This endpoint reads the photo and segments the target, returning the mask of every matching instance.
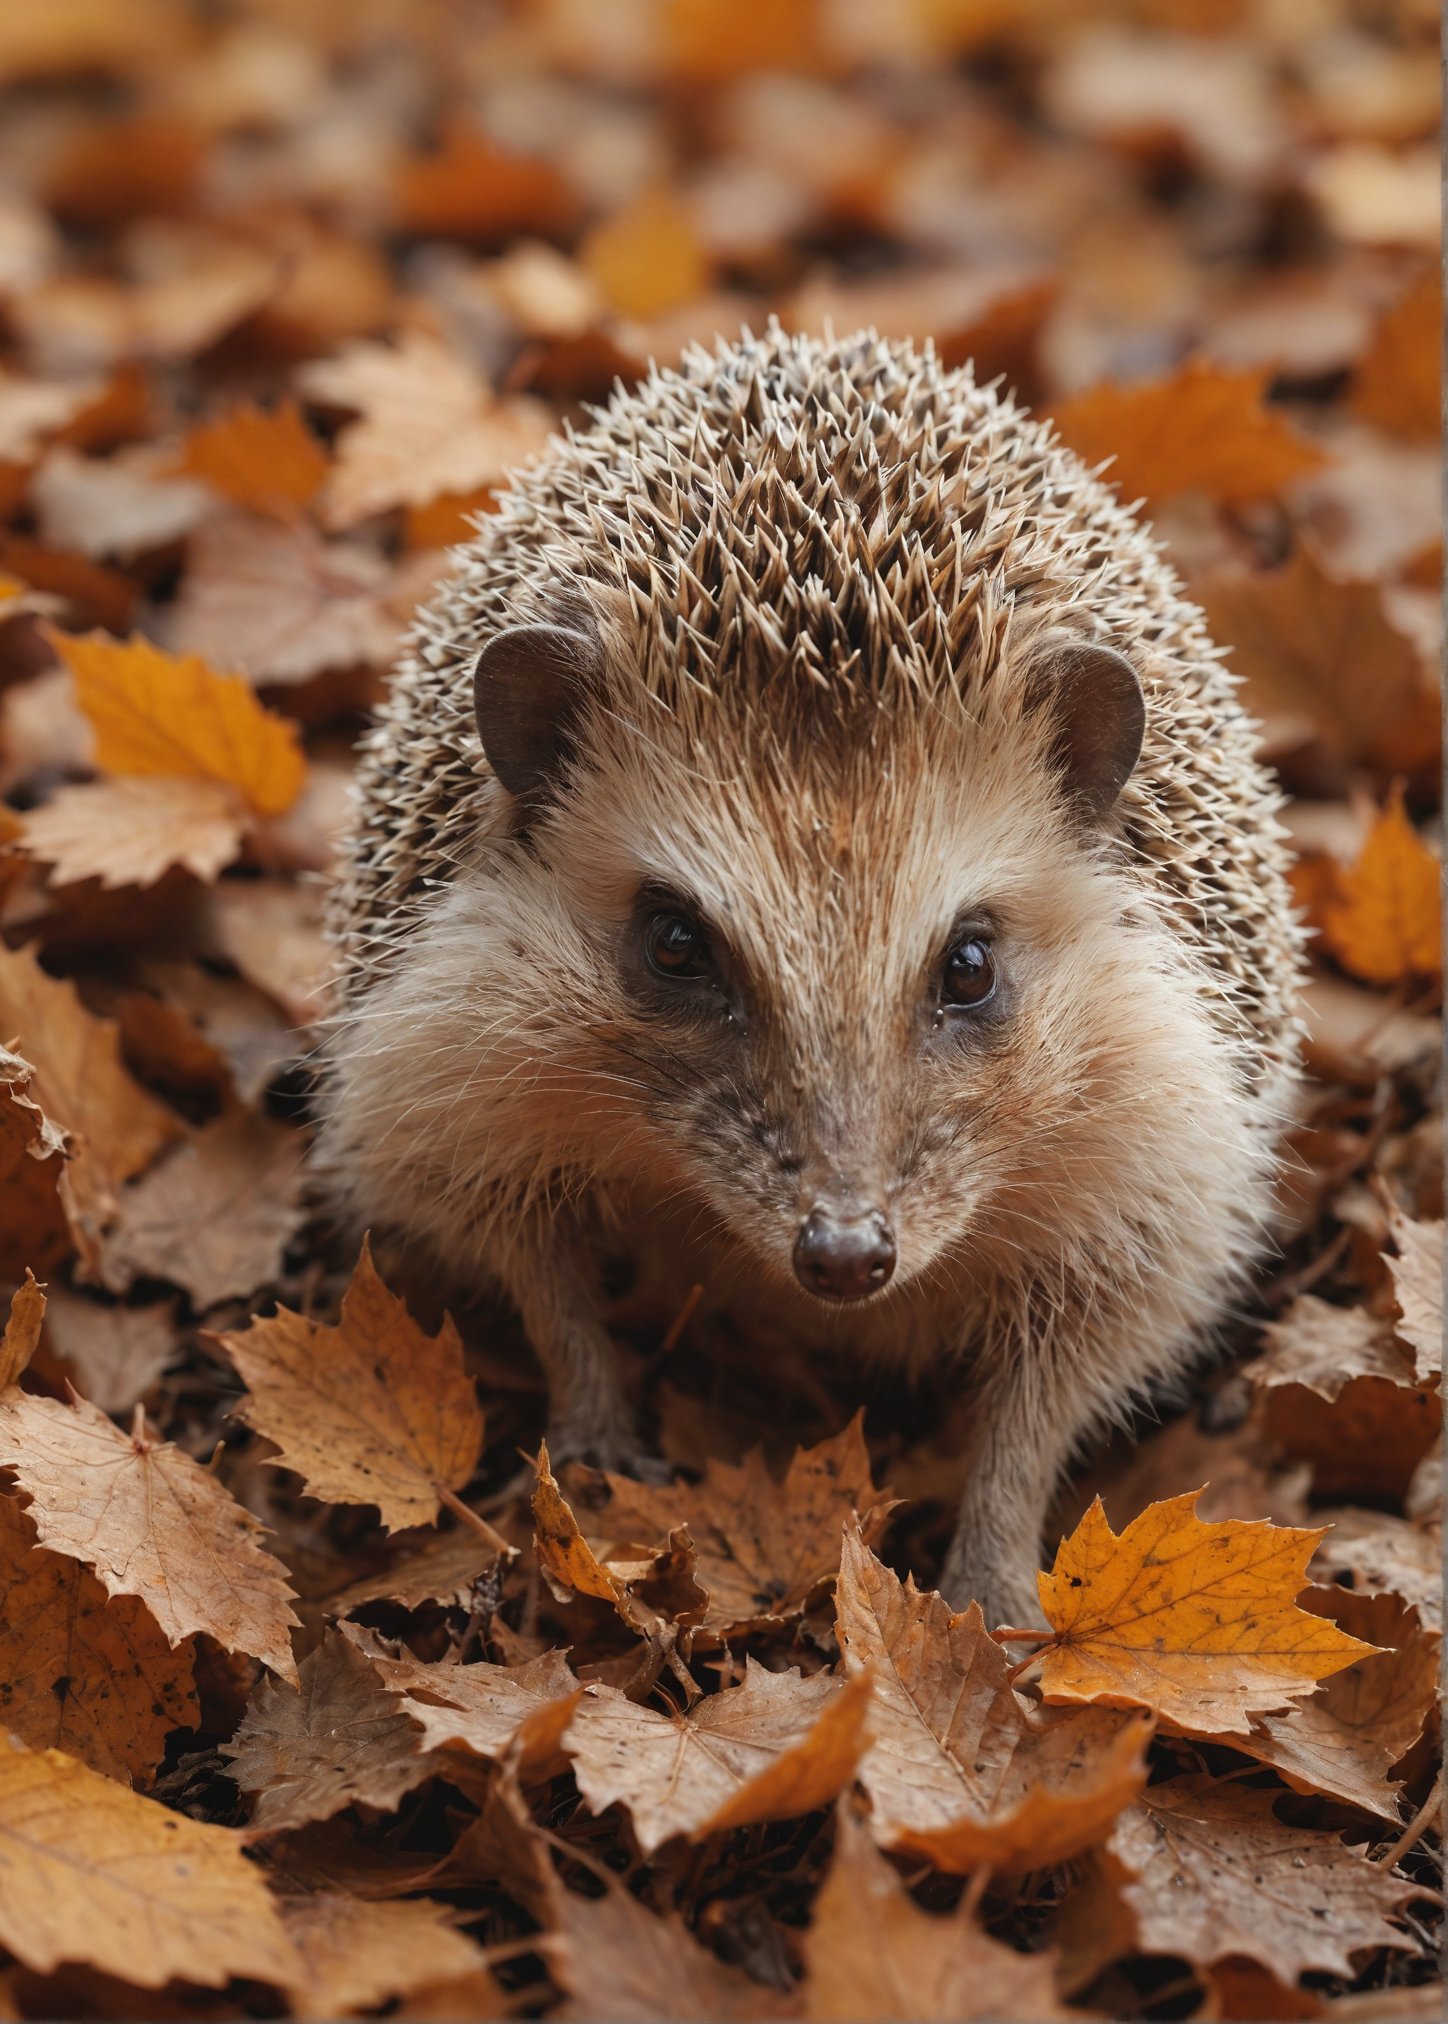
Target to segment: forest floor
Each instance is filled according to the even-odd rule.
[[[1142,2018],[1407,2020],[1439,2016],[1441,1519],[1438,736],[1438,17],[1425,0],[1149,0],[1076,9],[1062,0],[520,0],[488,6],[432,0],[14,0],[0,12],[0,1319],[0,1953],[0,2017]],[[1037,1639],[1003,1645],[931,1594],[960,1483],[961,1405],[740,1344],[722,1365],[689,1326],[625,1347],[676,1480],[666,1489],[545,1466],[541,1383],[513,1328],[467,1315],[434,1335],[318,1226],[305,1190],[310,1047],[328,998],[319,901],[344,816],[351,750],[414,607],[515,466],[613,384],[774,313],[795,330],[871,325],[1003,378],[1147,513],[1237,671],[1286,801],[1298,900],[1316,935],[1304,999],[1309,1077],[1283,1191],[1284,1240],[1222,1356],[1186,1397],[1082,1465],[1058,1503]],[[1203,1555],[1234,1577],[1203,1601]],[[1129,1626],[1151,1609],[1150,1668]]]

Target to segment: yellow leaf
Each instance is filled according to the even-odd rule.
[[[1356,863],[1338,875],[1336,894],[1323,902],[1320,923],[1326,948],[1347,971],[1369,983],[1388,986],[1412,977],[1435,977],[1442,969],[1441,868],[1436,854],[1423,842],[1405,814],[1401,789],[1394,789],[1386,809],[1379,814]]]
[[[700,297],[710,285],[709,263],[687,212],[666,190],[647,191],[626,208],[600,225],[585,242],[582,258],[589,273],[615,309],[627,316],[644,319],[663,314]]]
[[[280,1447],[275,1461],[301,1474],[311,1495],[336,1503],[376,1504],[388,1530],[436,1521],[443,1492],[465,1484],[480,1452],[484,1424],[474,1385],[465,1372],[460,1338],[449,1317],[436,1337],[427,1336],[380,1278],[366,1242],[334,1328],[310,1321],[284,1308],[241,1333],[217,1336],[249,1388],[239,1415]]]
[[[1286,420],[1263,404],[1266,372],[1231,372],[1193,360],[1169,378],[1136,386],[1100,385],[1059,405],[1053,418],[1060,437],[1089,467],[1113,459],[1106,477],[1124,499],[1159,502],[1187,490],[1201,490],[1223,505],[1243,504],[1278,494],[1290,482],[1322,467],[1324,456],[1295,433]]]
[[[1118,1535],[1113,1534],[1098,1496],[1072,1535],[1061,1543],[1052,1572],[1038,1576],[1041,1601],[1055,1637],[1041,1652],[1041,1688],[1046,1701],[1150,1707],[1185,1727],[1225,1734],[1249,1731],[1252,1713],[1277,1709],[1377,1648],[1296,1607],[1296,1597],[1308,1583],[1307,1564],[1326,1528],[1278,1527],[1267,1521],[1205,1522],[1194,1515],[1199,1490],[1150,1505]]]
[[[330,463],[324,450],[308,430],[295,401],[286,400],[270,411],[244,403],[220,418],[193,431],[186,440],[179,470],[207,482],[213,489],[243,505],[265,510],[280,503],[303,507],[312,500],[327,475]]]
[[[264,707],[243,678],[219,674],[197,656],[171,656],[138,635],[124,643],[97,633],[78,638],[52,630],[49,636],[74,676],[78,701],[96,731],[98,766],[116,774],[165,775],[212,780],[235,787],[258,815],[282,815],[297,799],[304,781],[305,763],[294,727]]]
[[[0,1736],[0,1941],[32,1972],[47,1973],[62,1962],[80,1962],[145,1988],[159,1988],[171,1979],[217,1988],[236,1975],[274,1982],[299,1982],[304,1971],[281,1923],[261,1871],[246,1858],[237,1832],[195,1821],[125,1788],[54,1749],[34,1752]]]

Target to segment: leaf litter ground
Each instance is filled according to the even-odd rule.
[[[628,0],[591,18],[560,0],[482,7],[47,0],[0,27],[0,863],[0,1809],[0,2011],[7,2015],[918,2019],[1426,2017],[1438,2015],[1442,1157],[1438,1102],[1436,15],[1416,0],[1297,16],[1232,0],[1093,9]],[[1317,936],[1303,1007],[1311,1085],[1290,1137],[1282,1252],[1197,1387],[1084,1463],[1060,1496],[1038,1619],[1004,1636],[931,1592],[959,1483],[963,1406],[944,1381],[911,1392],[727,1338],[705,1300],[661,1344],[612,1319],[675,1479],[666,1486],[548,1466],[538,1378],[507,1316],[434,1312],[424,1285],[389,1285],[309,1220],[303,1177],[311,1031],[327,1007],[318,900],[342,817],[352,745],[411,611],[516,464],[619,377],[775,311],[793,328],[873,324],[1005,377],[1149,513],[1238,672],[1284,794],[1298,900]]]

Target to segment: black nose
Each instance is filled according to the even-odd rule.
[[[836,1301],[858,1300],[877,1291],[890,1280],[896,1261],[896,1247],[890,1227],[884,1216],[876,1210],[858,1218],[840,1221],[818,1208],[809,1215],[800,1228],[793,1255],[796,1274],[803,1286],[818,1297]]]

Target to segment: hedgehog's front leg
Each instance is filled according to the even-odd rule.
[[[640,1436],[625,1390],[617,1353],[604,1327],[585,1240],[559,1217],[529,1229],[512,1245],[501,1277],[545,1374],[549,1386],[548,1449],[551,1463],[578,1460],[645,1480],[658,1480],[669,1472]]]

